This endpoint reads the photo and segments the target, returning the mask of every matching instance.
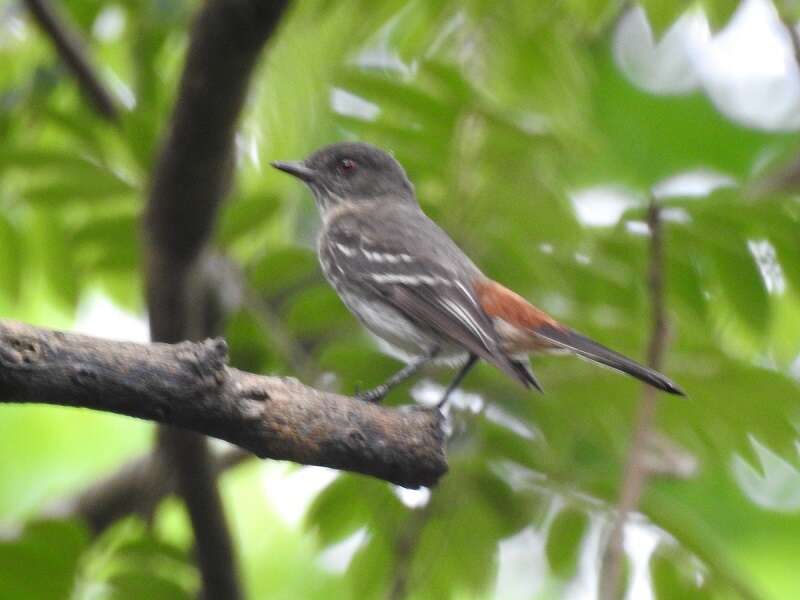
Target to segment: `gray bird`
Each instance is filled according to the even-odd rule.
[[[415,196],[414,188],[400,164],[389,154],[367,143],[345,142],[324,147],[303,161],[275,161],[271,165],[302,180],[312,191],[323,222],[317,250],[323,273],[350,311],[378,338],[384,350],[407,363],[405,367],[380,386],[358,395],[362,399],[374,402],[382,400],[391,388],[415,374],[427,363],[439,362],[462,367],[440,401],[440,407],[479,358],[485,360],[525,386],[542,390],[529,366],[528,353],[565,350],[634,377],[654,387],[673,394],[685,395],[681,389],[666,377],[566,327],[512,291],[484,275],[443,230],[424,214]]]

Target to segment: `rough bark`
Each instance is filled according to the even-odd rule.
[[[174,344],[142,344],[103,340],[83,335],[53,331],[11,321],[0,321],[0,402],[33,402],[82,407],[122,414],[183,428],[226,440],[259,456],[358,472],[411,488],[434,485],[446,471],[442,417],[438,410],[415,408],[391,409],[310,388],[293,379],[263,376],[240,371],[226,365],[226,343],[220,339]]]

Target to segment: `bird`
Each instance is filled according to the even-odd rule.
[[[356,397],[369,402],[381,402],[390,390],[433,362],[460,368],[438,403],[440,408],[481,358],[526,388],[543,389],[530,367],[529,354],[563,350],[635,378],[666,393],[686,395],[678,385],[665,376],[569,328],[510,289],[484,274],[448,234],[422,211],[413,186],[401,164],[390,154],[366,142],[346,141],[322,147],[302,161],[271,161],[272,166],[301,180],[311,190],[322,220],[317,247],[322,272],[348,309],[377,338],[383,350],[406,363],[404,367],[375,388],[359,392]]]

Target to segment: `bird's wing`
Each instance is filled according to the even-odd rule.
[[[323,241],[331,270],[341,266],[339,276],[359,280],[353,282],[368,288],[377,296],[422,328],[435,330],[438,334],[493,364],[526,386],[539,387],[529,368],[506,354],[501,347],[492,320],[481,307],[469,278],[433,256],[418,252],[415,247],[414,236],[386,235],[386,228],[382,229],[383,236],[371,235],[364,224],[343,220],[330,225]]]

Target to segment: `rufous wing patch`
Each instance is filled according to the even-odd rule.
[[[562,326],[553,318],[543,311],[535,307],[519,295],[498,283],[488,279],[474,281],[473,285],[479,303],[486,314],[495,320],[495,328],[509,351],[525,351],[545,349],[551,345],[535,335],[536,330],[542,327],[547,326],[560,329]]]
[[[479,302],[486,314],[492,317],[498,317],[511,324],[525,329],[534,330],[543,325],[559,326],[558,322],[546,313],[532,305],[519,295],[498,283],[488,279],[481,281],[475,281],[473,285]]]

